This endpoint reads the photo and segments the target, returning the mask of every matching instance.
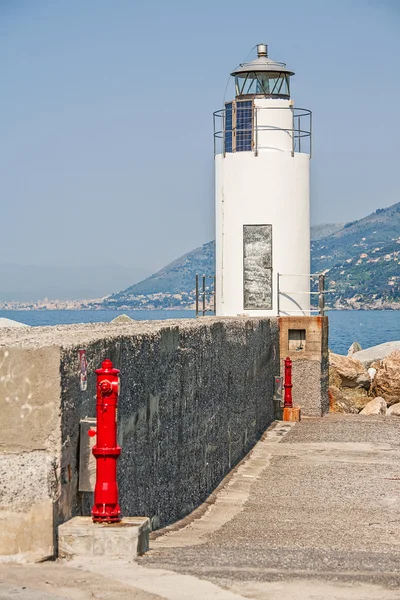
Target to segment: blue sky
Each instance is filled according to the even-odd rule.
[[[180,0],[143,2],[123,0],[0,0],[0,71],[1,75],[0,116],[1,121],[0,172],[1,210],[0,262],[68,266],[117,264],[150,272],[214,237],[212,112],[221,108],[229,71],[244,60],[255,43],[268,42],[271,58],[285,62],[297,73],[292,82],[292,94],[296,105],[313,110],[314,156],[312,163],[312,223],[352,220],[400,200],[400,120],[398,104],[400,97],[400,2],[380,0],[316,0],[246,3],[235,0]]]

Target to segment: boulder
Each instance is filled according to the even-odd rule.
[[[341,387],[363,387],[368,389],[370,385],[370,378],[366,370],[360,362],[352,357],[343,356],[329,352],[329,362],[330,368],[334,370],[337,373],[341,380]]]
[[[396,350],[385,358],[378,364],[375,376],[372,383],[372,392],[374,395],[384,397],[389,406],[400,402],[400,351]]]
[[[342,381],[336,369],[335,368],[330,366],[329,369],[329,386],[333,386],[340,389]]]
[[[362,350],[358,351],[353,354],[353,357],[361,362],[365,368],[372,366],[372,363],[380,361],[385,358],[396,350],[400,350],[400,341],[392,341],[388,342]]]
[[[373,364],[372,362],[369,368],[372,368],[376,370],[379,366],[380,366],[381,362],[379,359],[378,361],[374,361]]]
[[[125,323],[134,322],[134,319],[125,314],[122,314],[115,318],[111,321],[112,324],[116,324]]]
[[[396,403],[389,407],[387,411],[387,416],[395,416],[400,417],[400,403]]]
[[[377,397],[372,400],[370,400],[360,413],[362,415],[386,415],[387,411],[387,405],[385,399],[381,397]]]
[[[330,405],[330,412],[358,414],[361,409],[363,409],[370,400],[365,389],[361,388],[340,388],[333,386],[329,386],[328,393]]]
[[[354,353],[362,350],[362,349],[361,345],[357,342],[353,342],[348,351],[347,356],[353,356]]]
[[[364,373],[358,375],[356,382],[358,386],[363,388],[367,390],[369,389],[371,384],[371,380],[370,376],[368,372],[364,372]]]
[[[12,328],[25,327],[25,328],[30,327],[29,325],[13,320],[6,318],[0,318],[0,327],[8,328]]]

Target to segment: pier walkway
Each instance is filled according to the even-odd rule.
[[[90,579],[96,574],[121,586],[122,593],[110,597],[125,598],[126,589],[132,588],[132,598],[165,598],[169,600],[236,600],[245,598],[272,600],[392,600],[400,598],[400,418],[330,415],[323,418],[304,419],[298,424],[277,423],[271,427],[249,455],[227,478],[208,502],[183,521],[152,540],[150,552],[132,566],[122,561],[106,565],[94,560],[54,564],[54,569],[80,573]],[[0,566],[0,579],[4,586],[22,568]],[[86,596],[83,584],[79,598],[108,598],[105,585],[102,595]],[[40,573],[41,566],[27,568]],[[31,597],[14,595],[21,599]]]

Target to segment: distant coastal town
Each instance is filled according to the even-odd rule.
[[[129,303],[115,301],[108,296],[100,298],[89,299],[71,300],[50,299],[46,297],[42,300],[34,301],[6,301],[0,302],[0,310],[16,310],[20,311],[41,310],[91,310],[114,310],[119,311],[137,309],[155,310],[159,309],[170,310],[195,309],[195,304],[194,294],[180,294],[160,293],[145,295],[139,295],[132,298]],[[207,306],[210,304],[207,299]]]
[[[89,309],[93,310],[93,302],[101,303],[103,299],[92,300],[94,299],[86,300],[60,300],[56,299],[52,300],[45,298],[43,300],[39,300],[35,302],[27,301],[6,301],[0,302],[0,310],[19,310],[23,311],[36,310],[82,310]]]

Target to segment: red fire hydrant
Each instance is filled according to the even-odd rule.
[[[293,408],[292,391],[292,360],[288,357],[284,361],[285,366],[284,387],[285,392],[284,393],[284,408]]]
[[[111,360],[107,359],[102,364],[101,368],[96,370],[97,378],[97,401],[96,408],[97,424],[96,431],[97,439],[92,451],[96,459],[96,480],[94,496],[94,505],[92,509],[93,522],[117,522],[121,520],[118,500],[117,471],[117,460],[122,450],[117,444],[117,411],[119,387],[119,370],[114,368]]]

